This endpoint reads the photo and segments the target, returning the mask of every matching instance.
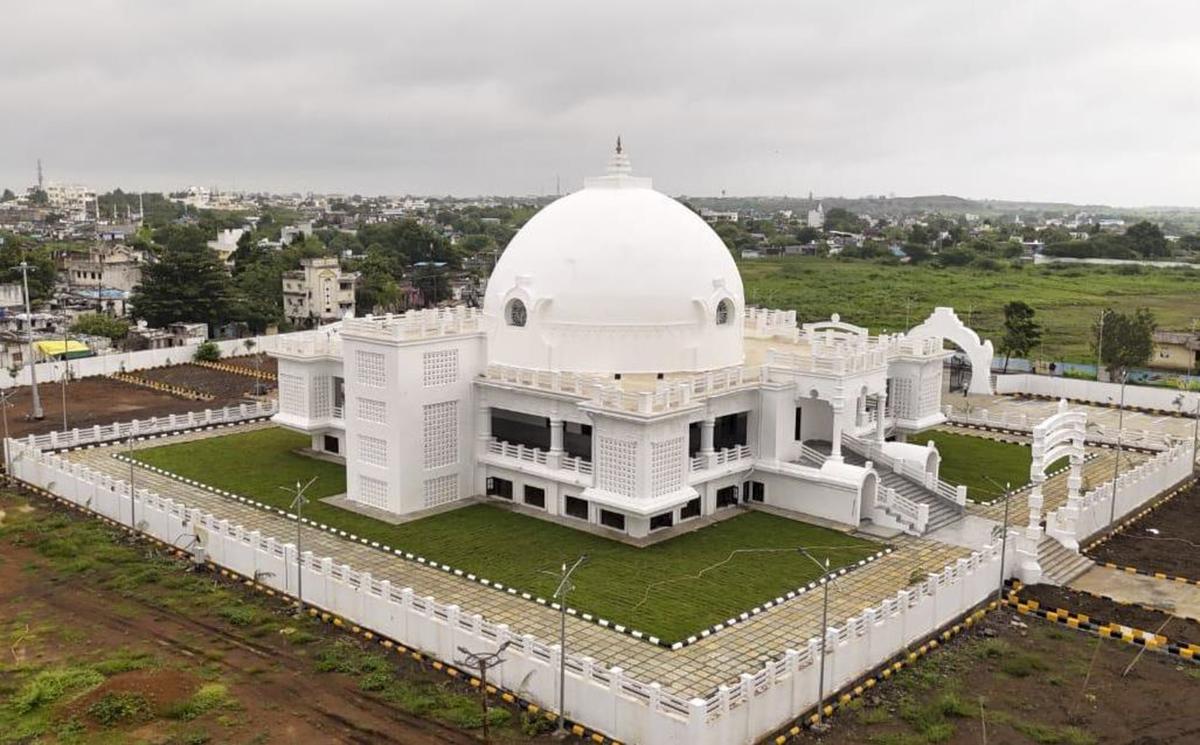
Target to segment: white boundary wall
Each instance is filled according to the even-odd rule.
[[[815,638],[705,698],[687,699],[625,675],[618,667],[606,668],[587,657],[567,657],[567,717],[625,742],[652,745],[748,745],[796,719],[816,703],[821,640]],[[525,635],[513,637],[506,625],[489,623],[476,614],[373,578],[370,574],[305,552],[303,559],[305,601],[443,661],[455,660],[459,645],[481,652],[514,637],[504,665],[495,670],[495,683],[551,710],[557,701],[558,647]],[[999,581],[1000,547],[989,546],[827,631],[826,694],[831,694],[995,594]],[[243,527],[146,490],[137,490],[137,523],[146,534],[184,549],[195,537],[213,562],[290,595],[298,583],[294,545]],[[15,477],[118,522],[129,524],[132,506],[126,483],[38,449],[26,441],[8,440]],[[1005,567],[1016,566],[1011,555]]]
[[[996,394],[1015,394],[1019,393],[1111,405],[1117,405],[1121,398],[1121,384],[1023,373],[1023,374],[996,375]],[[1186,392],[1176,389],[1143,385],[1127,384],[1125,388],[1125,406],[1135,408],[1146,408],[1167,411],[1178,411],[1184,414],[1195,414],[1200,392]],[[1177,398],[1183,406],[1176,404]]]
[[[1135,468],[1119,475],[1117,482],[1117,500],[1114,522],[1119,522],[1121,518],[1190,476],[1193,468],[1193,451],[1191,442],[1181,442]],[[1078,546],[1088,538],[1109,526],[1109,518],[1112,507],[1113,484],[1110,480],[1083,495],[1077,508],[1068,504],[1046,515],[1046,533],[1065,545]]]
[[[1031,418],[1029,414],[1011,411],[999,414],[990,412],[985,408],[968,410],[955,408],[951,403],[942,408],[949,423],[987,428],[1007,429],[1032,433],[1033,429],[1044,417]],[[1179,439],[1167,434],[1153,431],[1125,428],[1121,430],[1121,441],[1125,446],[1156,450],[1166,450]],[[1115,444],[1117,437],[1117,428],[1090,422],[1087,432],[1087,443]]]
[[[199,343],[163,349],[104,354],[61,362],[42,362],[36,364],[36,373],[39,383],[61,380],[64,364],[69,366],[72,379],[110,375],[121,371],[130,372],[191,362]],[[252,338],[256,345],[250,351],[254,353],[275,351],[281,339],[297,334],[311,333],[302,331],[275,335],[226,340],[213,340],[220,350],[223,357],[247,354],[245,340]],[[0,389],[30,385],[29,368],[25,364],[15,378],[7,374],[0,375]]]

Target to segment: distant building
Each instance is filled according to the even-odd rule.
[[[283,304],[285,317],[295,325],[307,325],[337,321],[347,317],[353,317],[355,308],[355,285],[359,274],[341,272],[339,259],[327,257],[301,259],[301,269],[285,272],[282,279]]]
[[[1181,371],[1191,370],[1200,373],[1200,334],[1193,331],[1189,332],[1155,331],[1153,335],[1154,350],[1150,366],[1157,368]]]
[[[198,345],[208,339],[207,324],[179,322],[168,325],[165,329],[148,327],[143,321],[129,331],[127,339],[130,350],[160,349]]]
[[[823,208],[823,204],[819,203],[816,208],[808,211],[806,224],[810,227],[820,229],[824,227],[825,221],[825,214]]]
[[[207,242],[208,247],[214,250],[223,264],[230,266],[233,262],[233,254],[237,250],[239,241],[246,231],[241,228],[233,228],[231,229],[224,229],[218,232],[216,240]]]
[[[710,223],[727,222],[737,223],[739,219],[739,213],[736,211],[717,211],[706,208],[701,208],[699,214],[705,221]]]
[[[280,244],[284,246],[289,245],[294,241],[298,239],[303,240],[313,235],[313,224],[311,220],[307,222],[285,227],[281,230]]]
[[[66,260],[65,265],[69,285],[73,288],[77,287],[98,290],[112,289],[128,294],[141,282],[143,262],[140,253],[124,245],[118,244],[92,248],[86,255],[72,256]]]
[[[80,222],[89,220],[96,200],[95,192],[85,186],[66,184],[46,184],[44,188],[47,199],[47,203],[51,210],[60,213],[69,220]]]

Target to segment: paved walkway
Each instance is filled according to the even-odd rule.
[[[657,682],[681,696],[706,696],[722,683],[734,683],[742,672],[752,672],[767,660],[779,657],[786,648],[802,648],[809,638],[820,634],[821,593],[808,593],[682,649],[670,651],[568,616],[568,646],[572,652],[585,654],[608,666],[619,666],[642,682]],[[441,602],[458,604],[467,613],[479,613],[492,622],[508,624],[515,633],[530,633],[548,642],[558,638],[559,615],[553,610],[334,536],[311,530],[306,533],[305,548],[403,587],[412,587],[418,595],[432,595]],[[891,541],[896,551],[836,581],[830,594],[830,622],[836,624],[908,586],[912,577],[940,570],[947,564],[970,553],[966,548],[904,536]],[[281,540],[290,541],[295,532],[293,522],[140,468],[136,477],[139,488],[146,488]],[[114,447],[74,451],[68,457],[119,479],[128,479],[129,466],[113,458]],[[153,441],[156,445],[228,434],[234,430],[226,429],[215,432],[198,432]],[[270,425],[254,424],[237,428],[242,431]]]
[[[1118,602],[1148,606],[1173,615],[1200,621],[1200,586],[1129,573],[1108,567],[1096,566],[1068,584],[1071,588],[1110,597]]]

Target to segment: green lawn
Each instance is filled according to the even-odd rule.
[[[401,525],[392,525],[314,500],[304,509],[307,517],[549,599],[557,581],[547,573],[585,553],[590,559],[576,574],[576,589],[568,601],[577,609],[670,641],[679,640],[809,582],[821,571],[794,550],[802,545],[819,559],[829,556],[833,568],[850,564],[880,549],[879,545],[834,531],[759,512],[750,512],[650,547],[638,548],[481,503]],[[278,487],[318,475],[310,495],[325,496],[345,491],[342,467],[290,452],[307,444],[308,438],[277,427],[138,451],[138,459],[187,477],[279,507],[286,507],[291,497]]]
[[[981,437],[931,430],[910,436],[909,441],[923,446],[929,440],[934,441],[941,456],[940,477],[943,481],[967,486],[968,498],[974,501],[989,501],[1003,495],[1003,488],[997,488],[987,477],[1003,486],[1007,482],[1015,489],[1030,482],[1031,449],[1023,445],[995,441]],[[1066,459],[1061,459],[1046,470],[1051,471],[1066,465]]]
[[[1154,312],[1162,329],[1186,330],[1200,313],[1200,293],[1196,292],[1200,271],[1191,269],[1146,269],[1136,274],[1121,273],[1131,269],[1072,265],[1014,268],[989,271],[976,268],[938,268],[926,265],[886,265],[871,261],[800,257],[739,261],[748,303],[766,307],[796,310],[802,322],[828,318],[834,311],[849,322],[891,332],[909,328],[928,316],[935,306],[953,306],[964,321],[998,344],[1005,303],[1021,299],[1034,307],[1044,328],[1043,347],[1033,356],[1079,362],[1093,361],[1091,325],[1107,305],[1124,312],[1144,305]]]

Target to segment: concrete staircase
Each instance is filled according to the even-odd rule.
[[[883,468],[876,468],[881,486],[893,489],[902,496],[915,502],[929,504],[929,520],[925,533],[928,534],[962,519],[963,509],[928,489],[924,486],[906,477]],[[867,459],[850,449],[843,446],[842,451],[843,462],[851,465],[864,466]],[[804,443],[827,457],[831,451],[830,444],[824,441],[809,441]],[[806,465],[820,466],[810,458],[803,459]]]
[[[1038,545],[1038,562],[1042,569],[1042,583],[1064,586],[1095,566],[1094,562],[1078,553],[1067,548],[1050,536],[1044,536]]]

